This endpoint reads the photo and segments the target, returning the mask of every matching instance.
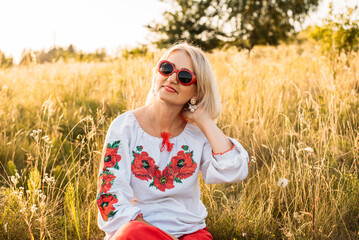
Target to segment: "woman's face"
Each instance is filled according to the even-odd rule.
[[[156,94],[158,98],[169,103],[182,106],[189,100],[194,97],[196,90],[196,84],[188,85],[190,86],[185,86],[179,83],[177,79],[177,75],[175,72],[169,76],[164,76],[157,72],[156,77]],[[194,70],[191,58],[185,51],[181,50],[175,50],[165,59],[174,64],[175,68],[179,69],[185,69],[189,70],[194,73]]]

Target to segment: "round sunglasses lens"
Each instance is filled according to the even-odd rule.
[[[192,79],[192,75],[189,72],[185,71],[181,71],[178,73],[178,77],[181,82],[185,84],[186,84],[190,83]]]
[[[160,69],[160,72],[167,75],[168,74],[169,74],[173,72],[173,68],[172,65],[166,62],[163,62],[160,66],[159,71]]]

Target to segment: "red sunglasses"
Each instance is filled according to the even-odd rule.
[[[196,83],[196,78],[195,74],[188,70],[184,69],[179,70],[175,68],[174,64],[170,62],[167,60],[163,60],[158,64],[157,69],[160,74],[164,76],[169,76],[175,72],[176,72],[177,76],[177,80],[178,80],[180,84],[187,86],[192,85],[190,84]]]

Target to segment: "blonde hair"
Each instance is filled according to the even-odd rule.
[[[194,68],[194,73],[197,79],[197,88],[196,92],[197,98],[197,105],[201,106],[202,105],[204,109],[210,116],[214,121],[217,121],[220,115],[222,110],[220,97],[216,82],[216,79],[209,61],[202,50],[197,47],[184,42],[185,43],[176,44],[166,51],[156,65],[157,66],[160,61],[167,58],[172,52],[176,50],[180,50],[184,51],[191,57]],[[156,67],[153,70],[152,86],[147,96],[146,105],[151,104],[155,96],[156,76]]]

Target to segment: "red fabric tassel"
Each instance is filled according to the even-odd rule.
[[[166,145],[167,147],[167,151],[171,151],[173,147],[174,143],[170,143],[169,141],[169,137],[172,135],[168,132],[161,132],[161,137],[163,138],[161,150],[160,148],[161,153],[163,151],[164,151]]]

